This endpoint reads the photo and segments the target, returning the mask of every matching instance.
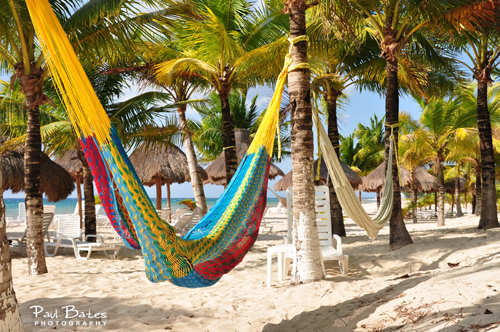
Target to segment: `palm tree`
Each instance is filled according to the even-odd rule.
[[[0,320],[0,330],[5,331],[24,331],[24,329],[18,307],[18,303],[15,294],[12,281],[12,273],[10,253],[6,230],[5,207],[3,196],[3,188],[0,186],[0,265],[3,271],[2,286],[0,289],[0,305],[2,308],[2,314]],[[2,176],[2,167],[0,167],[0,183],[3,183]],[[0,166],[2,157],[0,153]]]
[[[40,170],[41,146],[39,106],[52,102],[44,93],[44,85],[49,74],[44,65],[44,54],[40,51],[35,30],[25,1],[9,0],[0,14],[0,59],[2,68],[12,75],[11,82],[18,81],[25,96],[25,105],[27,112],[28,124],[25,149],[25,196],[27,212],[27,248],[29,274],[41,274],[47,272],[43,247],[41,224],[43,204],[40,188]],[[50,3],[57,16],[68,33],[75,48],[89,63],[99,63],[119,59],[124,55],[136,52],[137,46],[129,41],[131,36],[135,36],[137,32],[142,32],[144,38],[151,37],[148,28],[157,26],[157,23],[149,24],[156,17],[154,12],[132,17],[140,12],[132,1],[118,2],[110,0],[84,3],[69,1],[55,0]],[[168,11],[162,11],[168,21]]]
[[[499,42],[500,35],[496,26],[500,18],[499,1],[489,1],[482,4],[488,11],[487,19],[481,20],[471,20],[470,25],[453,24],[457,36],[455,43],[468,58],[472,64],[472,66],[456,58],[455,60],[470,70],[477,81],[477,124],[479,132],[481,157],[481,207],[479,229],[484,229],[500,227],[497,214],[495,175],[495,167],[491,120],[488,108],[489,100],[488,87],[492,82],[491,73],[497,69],[500,62],[500,49]]]
[[[333,7],[343,7],[343,12],[351,12],[351,15],[342,15],[347,21],[357,19],[358,15],[352,15],[352,10],[357,9],[364,17],[368,25],[367,28],[379,42],[382,55],[386,62],[386,118],[387,124],[385,134],[385,160],[387,160],[390,146],[389,137],[394,133],[396,147],[398,142],[399,102],[399,82],[407,73],[400,69],[399,60],[402,54],[411,52],[414,60],[420,59],[422,63],[431,61],[434,66],[442,67],[442,62],[432,44],[423,32],[424,28],[430,24],[452,22],[460,20],[462,24],[468,24],[472,20],[481,19],[484,8],[480,5],[490,1],[465,0],[458,2],[447,1],[443,3],[438,1],[430,2],[423,1],[411,2],[399,0],[390,2],[371,0],[352,0],[343,2],[327,1]],[[401,209],[401,200],[396,161],[393,157],[394,204],[390,222],[390,247],[395,250],[413,243],[404,224]],[[412,91],[424,91],[423,86],[417,81]],[[331,10],[326,13],[333,19],[335,12]],[[470,15],[462,15],[466,10]],[[424,66],[423,71],[428,71]]]
[[[83,166],[83,180],[85,203],[85,235],[96,235],[96,216],[92,173],[82,148],[57,91],[53,85],[49,83],[45,90],[47,95],[52,101],[52,105],[44,105],[40,107],[41,124],[40,131],[45,153],[54,156],[62,155],[71,150],[76,150],[78,158]],[[144,127],[153,124],[156,113],[147,108],[154,102],[166,101],[170,97],[160,93],[146,93],[119,103],[114,103],[115,99],[121,96],[122,92],[128,85],[124,76],[105,76],[95,72],[88,71],[87,74],[100,101],[118,130],[125,144],[133,145],[141,141],[140,134]],[[24,95],[20,90],[19,85],[15,83],[13,91],[7,82],[0,81],[4,89],[0,92],[1,102],[0,114],[4,120],[0,127],[0,133],[5,134],[13,138],[3,148],[15,148],[26,143],[27,136],[27,125],[23,107],[24,103]],[[128,137],[132,137],[132,141],[128,142]]]
[[[297,260],[292,272],[292,284],[304,283],[322,279],[322,271],[320,263],[320,248],[315,216],[315,195],[313,179],[314,175],[313,165],[314,153],[312,126],[312,113],[310,83],[310,70],[306,68],[300,68],[289,72],[288,81],[288,88],[291,111],[291,136],[294,204],[293,211],[294,228],[293,243],[296,249],[296,256]],[[286,9],[289,13],[290,31],[290,39],[304,38],[306,34],[306,10],[308,6],[304,0],[286,2]],[[308,63],[307,50],[307,40],[303,40],[293,43],[291,49],[292,67],[301,64]]]
[[[181,51],[178,58],[166,61],[158,66],[157,74],[159,83],[170,84],[177,74],[190,72],[207,81],[215,90],[219,96],[222,108],[222,133],[225,150],[227,181],[229,183],[236,170],[238,163],[235,146],[234,126],[231,116],[229,98],[231,90],[238,85],[246,87],[250,84],[262,83],[271,78],[275,78],[280,70],[282,57],[276,54],[277,50],[283,52],[284,39],[282,35],[287,30],[284,21],[285,16],[277,9],[266,6],[261,10],[251,10],[252,4],[245,0],[237,0],[229,2],[211,0],[199,2],[198,8],[201,19],[185,21],[177,33],[178,47]]]
[[[220,99],[216,93],[212,93],[208,97],[206,101],[194,106],[195,110],[201,115],[201,121],[192,120],[190,124],[191,130],[193,134],[194,142],[202,158],[202,161],[207,162],[215,160],[223,151],[224,147],[222,121],[222,107]],[[251,101],[249,106],[246,105],[246,97],[241,95],[238,92],[232,91],[229,97],[229,102],[234,129],[248,129],[251,135],[255,133],[258,127],[258,118],[256,102],[258,96],[256,95]]]
[[[435,158],[435,167],[437,174],[439,190],[438,193],[438,226],[444,226],[444,182],[443,163],[450,145],[454,140],[456,135],[470,131],[473,127],[476,116],[473,112],[462,107],[460,102],[455,96],[447,100],[440,98],[432,98],[427,102],[419,100],[422,112],[419,122],[421,129],[417,130],[413,133],[419,140],[422,150],[431,152],[430,157]]]

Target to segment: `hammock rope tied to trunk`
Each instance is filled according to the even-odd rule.
[[[390,219],[393,206],[393,189],[392,162],[394,146],[394,137],[391,129],[389,156],[383,196],[378,212],[373,219],[367,214],[343,171],[336,153],[333,146],[323,125],[319,120],[318,112],[314,108],[313,120],[314,124],[319,130],[319,135],[320,149],[326,165],[339,202],[342,208],[351,219],[359,226],[363,228],[371,239],[375,239],[380,230],[385,226]]]
[[[182,237],[177,237],[174,228],[160,218],[137,176],[116,132],[98,99],[68,39],[47,0],[25,0],[52,78],[59,90],[64,104],[88,161],[106,213],[114,228],[129,248],[142,249],[145,260],[145,273],[151,282],[169,281],[178,286],[194,288],[213,285],[226,273],[230,271],[242,260],[257,238],[260,222],[266,206],[268,175],[275,136],[279,119],[279,111],[282,93],[292,59],[290,54],[286,55],[284,67],[278,78],[276,89],[260,126],[245,156],[225,191],[212,208],[189,233]],[[291,45],[305,39],[303,36],[289,41]]]

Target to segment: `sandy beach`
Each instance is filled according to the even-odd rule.
[[[107,259],[102,252],[92,253],[90,261],[76,260],[71,250],[65,248],[55,257],[47,259],[49,274],[28,277],[27,259],[14,252],[12,256],[14,285],[23,321],[27,331],[53,330],[78,331],[108,330],[115,331],[323,331],[500,331],[500,229],[477,230],[478,217],[467,215],[460,218],[446,218],[446,226],[437,228],[435,220],[406,223],[415,244],[396,251],[390,251],[388,245],[388,226],[383,229],[376,241],[370,241],[363,230],[346,218],[347,237],[343,241],[344,252],[350,256],[348,276],[341,276],[337,262],[326,262],[327,279],[316,283],[291,287],[287,278],[283,283],[277,280],[277,263],[273,262],[272,288],[266,288],[266,248],[280,244],[285,233],[286,215],[268,214],[266,220],[273,230],[261,232],[254,246],[241,264],[214,286],[203,289],[188,289],[176,287],[167,282],[157,284],[149,283],[144,274],[144,261],[140,252],[127,249],[121,251],[118,259]],[[21,234],[21,228],[8,228],[9,237]],[[97,231],[110,237],[114,234],[108,227]],[[40,312],[48,318],[34,317],[35,310]],[[365,205],[366,210],[374,209],[372,205]],[[80,315],[71,319],[65,317],[67,311],[68,316]]]

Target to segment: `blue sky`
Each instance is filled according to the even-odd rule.
[[[385,100],[377,94],[365,91],[361,93],[352,90],[348,92],[349,100],[348,104],[344,106],[343,117],[343,122],[340,126],[340,134],[347,135],[353,132],[357,127],[358,123],[369,124],[369,119],[374,113],[381,118],[385,113]],[[272,89],[265,87],[259,87],[249,91],[249,100],[258,92],[258,107],[260,111],[266,108],[269,101],[273,93]],[[418,118],[420,111],[419,105],[413,101],[410,97],[400,97],[400,110],[408,111],[413,117]],[[172,197],[193,197],[192,188],[190,183],[172,184],[171,189]],[[223,186],[207,185],[204,188],[206,197],[219,197],[223,190]],[[292,168],[292,164],[290,158],[276,165],[287,174]],[[124,100],[138,94],[138,86],[132,86],[120,99]],[[9,198],[14,197],[23,198],[25,193],[14,194],[6,191],[4,197]],[[150,197],[156,197],[155,187],[151,187],[146,189]],[[193,109],[188,110],[188,117],[198,118],[198,115]],[[273,187],[280,177],[275,180],[269,182],[269,187]],[[166,187],[162,187],[162,196],[166,198]],[[362,197],[371,197],[369,193],[364,193]],[[75,191],[70,197],[77,197]],[[268,192],[269,196],[272,197],[272,193]],[[0,77],[5,80],[7,77]]]

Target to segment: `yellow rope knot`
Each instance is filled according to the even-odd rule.
[[[305,35],[304,35],[292,39],[288,38],[289,44],[290,42],[289,49],[287,56],[291,58],[291,54],[292,48],[295,44],[299,42],[306,41],[306,42],[310,39]],[[296,65],[288,68],[288,72],[295,71],[293,70],[300,69],[309,69],[310,67],[309,63],[300,63]]]

